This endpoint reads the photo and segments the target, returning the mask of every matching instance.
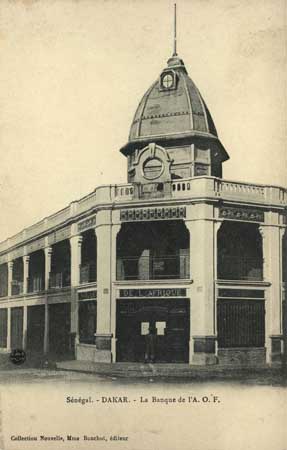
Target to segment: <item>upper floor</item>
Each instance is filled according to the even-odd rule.
[[[191,179],[172,180],[163,183],[133,184],[101,186],[87,196],[72,203],[66,208],[13,236],[0,244],[0,296],[28,295],[53,289],[63,289],[74,286],[96,283],[99,263],[104,259],[102,253],[110,243],[99,231],[105,225],[115,226],[117,230],[114,240],[115,280],[129,282],[140,280],[155,280],[160,281],[192,279],[192,267],[193,253],[190,237],[192,233],[188,224],[197,220],[213,221],[215,228],[215,259],[210,263],[216,265],[215,278],[220,280],[267,281],[264,271],[264,230],[271,226],[281,233],[282,243],[277,255],[281,266],[282,282],[286,282],[287,265],[286,260],[287,190],[281,187],[267,186],[228,181],[212,177],[196,177]],[[103,214],[109,213],[108,223],[98,218]]]

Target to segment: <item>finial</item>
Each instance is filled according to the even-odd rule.
[[[173,57],[177,56],[177,17],[176,4],[174,4],[174,46]]]

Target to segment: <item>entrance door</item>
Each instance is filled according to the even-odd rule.
[[[149,332],[150,328],[156,328],[155,349],[155,362],[188,362],[189,336],[189,300],[182,299],[154,300],[156,299],[135,300],[118,300],[117,305],[117,361],[143,362],[145,358],[145,354],[147,347],[147,340],[146,336]]]

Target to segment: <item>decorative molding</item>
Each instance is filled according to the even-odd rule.
[[[256,209],[246,208],[226,207],[224,206],[219,208],[219,216],[220,218],[237,220],[244,220],[258,222],[264,222],[264,212]]]
[[[8,255],[7,253],[0,256],[0,265],[7,263],[8,259]]]
[[[62,241],[69,238],[71,233],[71,227],[69,226],[66,227],[61,229],[54,232],[48,236],[48,241],[49,245],[52,245],[60,241]]]
[[[42,238],[27,244],[26,250],[28,254],[32,253],[38,250],[44,249],[45,245],[45,240],[46,239]]]
[[[14,260],[20,257],[24,256],[25,250],[24,251],[24,246],[23,246],[21,247],[20,247],[14,250],[9,253],[9,259]]]
[[[93,216],[79,223],[78,224],[78,231],[81,232],[87,230],[87,229],[95,227],[96,223],[96,215]]]
[[[186,289],[182,288],[161,288],[157,289],[120,289],[120,298],[150,297],[152,298],[165,297],[186,297],[187,293],[186,294]]]
[[[151,208],[129,209],[125,209],[120,211],[120,221],[125,222],[156,220],[181,219],[184,219],[186,216],[186,207],[163,207],[161,208]]]

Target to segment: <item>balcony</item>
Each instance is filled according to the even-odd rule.
[[[31,293],[39,292],[43,290],[44,290],[44,284],[43,277],[41,276],[33,276],[35,277],[30,277],[28,280],[28,292]]]
[[[88,263],[90,264],[82,265],[80,267],[80,284],[95,282],[97,278],[96,275],[96,264],[94,263]]]
[[[180,279],[189,279],[189,255],[165,255],[167,256],[154,257],[150,256],[132,257],[123,257],[117,259],[117,280],[121,281],[136,280],[157,280]]]
[[[11,283],[11,291],[12,295],[19,295],[23,294],[23,281],[13,280]]]
[[[54,272],[50,273],[49,282],[49,288],[52,289],[59,289],[70,286],[70,274],[67,272],[61,272],[53,273]]]
[[[245,257],[227,256],[223,256],[218,258],[218,279],[233,280],[258,281],[263,281],[263,263],[262,258],[254,257]]]

